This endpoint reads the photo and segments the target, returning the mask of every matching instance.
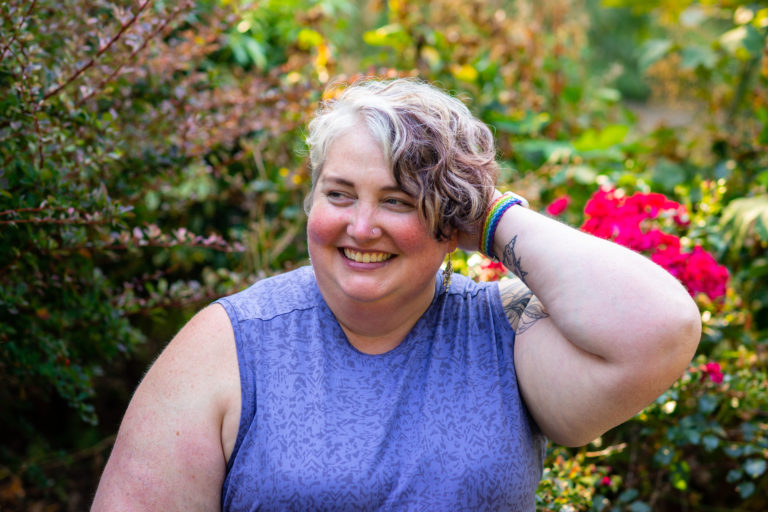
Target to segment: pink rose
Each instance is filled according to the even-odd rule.
[[[547,213],[553,216],[557,216],[564,212],[571,201],[571,198],[567,195],[558,198],[551,202],[546,208]]]
[[[708,362],[701,368],[703,373],[702,376],[703,377],[708,375],[711,381],[717,383],[721,383],[723,380],[724,375],[723,375],[720,364],[716,362]]]

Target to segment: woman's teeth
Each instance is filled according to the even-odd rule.
[[[382,262],[394,256],[390,253],[378,252],[360,252],[345,248],[343,251],[347,258],[357,262],[368,263]]]

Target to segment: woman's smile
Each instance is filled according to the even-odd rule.
[[[395,255],[387,252],[380,252],[362,251],[346,248],[342,248],[341,251],[346,258],[359,263],[376,263],[383,262],[395,257]]]

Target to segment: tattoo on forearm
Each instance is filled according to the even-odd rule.
[[[523,283],[527,284],[525,277],[528,273],[521,268],[521,257],[516,257],[514,249],[517,239],[517,234],[506,244],[502,257],[502,263],[516,275],[520,278]]]
[[[535,296],[526,308],[521,318],[516,331],[517,334],[521,334],[530,328],[538,321],[549,316],[549,315],[545,310],[543,305]]]

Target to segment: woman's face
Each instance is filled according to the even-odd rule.
[[[312,206],[308,219],[308,246],[318,284],[327,301],[348,300],[364,303],[428,304],[434,293],[435,274],[447,252],[455,248],[455,238],[441,242],[435,240],[419,217],[414,200],[398,187],[378,144],[364,125],[359,125],[338,137],[331,145],[322,172],[314,189]]]

